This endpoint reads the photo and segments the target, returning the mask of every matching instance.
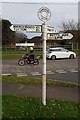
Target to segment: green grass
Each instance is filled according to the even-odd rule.
[[[2,51],[2,58],[5,59],[18,59],[16,58],[20,59],[18,58],[22,57],[22,55],[23,55],[29,52],[30,51],[26,51],[12,50],[5,50],[7,51]],[[42,56],[42,51],[36,51],[35,49],[35,54],[38,56]],[[74,50],[72,51],[76,52],[77,56],[80,56],[80,49],[78,50]]]
[[[2,51],[2,58],[5,59],[17,59],[21,58],[24,54],[28,54],[30,52],[28,51],[22,51],[10,50],[12,51],[8,50],[6,51]],[[35,51],[35,55],[37,56],[41,56],[42,55],[42,51]]]
[[[10,76],[2,76],[2,82],[15,83],[20,83],[27,84],[31,85],[29,84],[36,85],[41,85],[42,83],[42,79],[41,78],[29,77],[24,77]],[[76,87],[80,86],[80,85],[69,83],[65,82],[61,82],[53,80],[47,80],[47,85],[59,86],[63,87],[61,86],[66,87]]]
[[[75,103],[71,102],[69,102],[58,100],[48,99],[47,101],[47,105],[45,106],[42,105],[41,100],[42,99],[36,98],[27,97],[19,96],[3,96],[2,99],[2,105],[3,103],[2,109],[2,113],[3,119],[8,118],[14,119],[17,120],[16,118],[25,118],[27,119],[32,118],[34,120],[34,118],[76,118],[80,117],[80,114],[78,114],[78,110],[80,110],[80,104]]]

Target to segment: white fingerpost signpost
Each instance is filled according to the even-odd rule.
[[[42,25],[31,25],[17,24],[11,25],[10,28],[12,31],[17,31],[21,32],[23,31],[27,32],[31,32],[35,33],[33,32],[40,33],[42,32],[43,42],[43,63],[42,78],[42,101],[43,105],[46,105],[46,40],[49,39],[55,40],[56,39],[61,40],[66,39],[70,39],[74,36],[70,33],[60,33],[55,29],[53,27],[47,26],[46,22],[50,19],[51,15],[51,11],[46,7],[41,7],[38,11],[38,18],[42,21]]]
[[[46,47],[47,33],[47,28],[46,21],[48,21],[49,20],[51,16],[51,12],[50,11],[47,7],[41,7],[38,11],[38,16],[41,21],[43,21],[42,26],[42,30],[43,44],[43,65],[42,78],[42,101],[43,105],[46,105]]]

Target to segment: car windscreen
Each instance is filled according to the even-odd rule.
[[[56,50],[50,49],[48,49],[47,52],[55,51]]]

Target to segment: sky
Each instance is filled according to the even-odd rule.
[[[59,25],[60,27],[63,21],[67,21],[72,19],[76,21],[78,21],[78,1],[80,0],[0,0],[0,17],[4,19],[8,19],[12,24],[22,24],[37,25],[41,25],[42,23],[38,18],[37,13],[38,15],[38,10],[42,7],[46,7],[50,9],[51,13],[51,17],[49,21],[47,21],[47,25],[50,26],[51,26],[55,28],[59,28]],[[26,33],[30,38],[30,36],[32,37],[33,35]]]
[[[35,2],[78,2],[80,0],[0,0],[3,2],[13,2],[11,1],[16,2],[32,2],[30,3]]]

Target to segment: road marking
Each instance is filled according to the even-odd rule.
[[[17,75],[17,77],[24,77],[28,75],[26,74],[22,74],[24,75]]]
[[[56,72],[61,72],[65,70],[63,70],[56,70]]]
[[[57,72],[60,73],[67,73],[67,71],[59,71],[61,72]]]
[[[35,76],[36,75],[41,75],[41,73],[37,72],[31,72],[31,75]]]
[[[68,69],[68,71],[74,71],[76,69]]]
[[[2,74],[2,76],[11,76],[11,74]]]
[[[26,76],[27,76],[27,74],[21,73],[17,73],[17,77]]]
[[[78,71],[78,70],[72,70],[71,73],[79,72]]]
[[[80,72],[78,70],[74,69],[69,69],[68,71],[72,73],[76,72]]]
[[[56,72],[61,73],[67,73],[67,71],[61,70],[56,70]]]
[[[54,74],[54,72],[50,71],[46,71],[46,74]]]

